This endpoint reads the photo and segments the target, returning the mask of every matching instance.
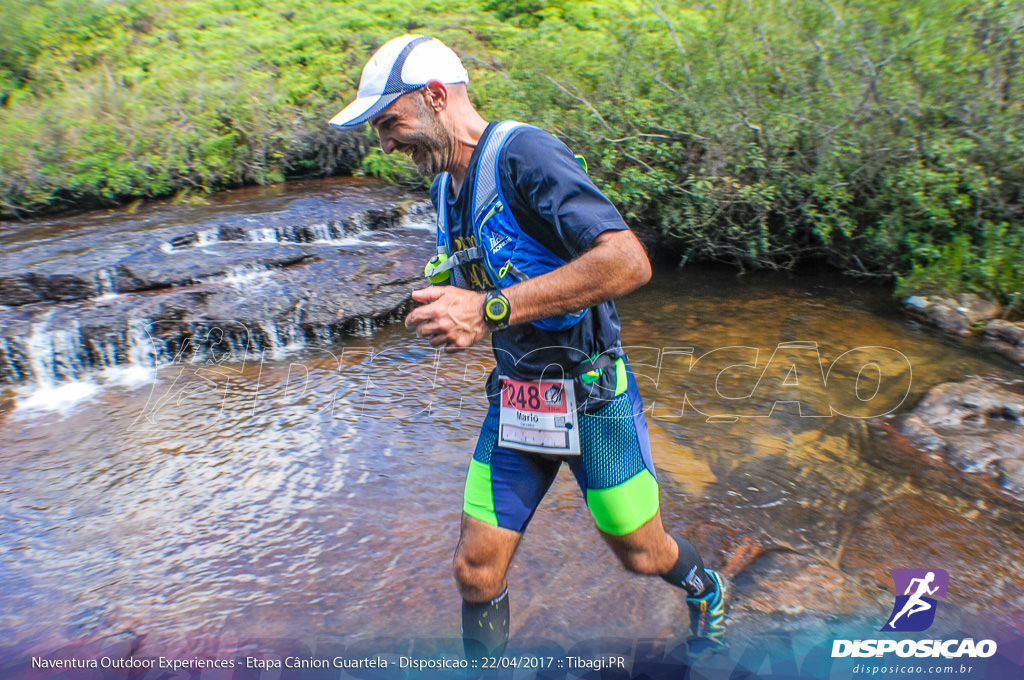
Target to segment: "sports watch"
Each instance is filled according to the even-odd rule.
[[[500,289],[488,291],[486,295],[483,307],[484,317],[487,324],[494,329],[502,329],[508,327],[510,314],[510,306],[509,301],[502,293]]]

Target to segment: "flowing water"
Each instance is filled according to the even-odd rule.
[[[459,601],[450,575],[450,557],[458,537],[462,483],[485,406],[480,385],[493,364],[487,346],[440,356],[395,323],[316,347],[282,341],[272,351],[176,356],[155,367],[140,359],[131,380],[105,382],[63,411],[35,394],[40,385],[8,385],[1,394],[0,433],[0,660],[129,633],[142,654],[213,655],[324,642],[347,644],[407,636],[457,638]],[[978,374],[1018,386],[1024,378],[1021,368],[899,317],[887,291],[828,273],[738,275],[729,269],[660,270],[651,284],[619,302],[623,338],[647,404],[666,525],[698,542],[712,566],[731,565],[737,576],[736,622],[747,630],[848,617],[882,617],[891,601],[888,568],[939,565],[954,574],[985,572],[989,588],[982,598],[957,597],[947,628],[984,613],[1011,618],[1022,610],[1024,539],[1020,510],[958,487],[923,487],[886,438],[886,415],[909,410],[929,386]],[[568,647],[600,637],[676,637],[682,635],[683,601],[659,581],[625,575],[597,536],[571,477],[564,469],[531,526],[512,567],[513,648],[544,638]],[[95,226],[75,237],[110,233],[131,218],[86,216]],[[59,249],[61,223],[50,219],[42,233]],[[25,226],[16,233],[23,249],[43,247]],[[247,210],[278,197],[242,192]],[[181,208],[181,220],[205,219],[193,208]],[[314,182],[301,191],[328,191]]]

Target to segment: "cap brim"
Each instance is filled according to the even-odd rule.
[[[382,111],[404,93],[395,93],[372,97],[358,98],[346,107],[329,121],[330,125],[341,128],[356,127],[368,121]]]

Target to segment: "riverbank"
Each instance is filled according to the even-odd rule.
[[[974,294],[962,294],[956,297],[945,295],[915,295],[907,297],[903,302],[903,307],[909,315],[954,336],[965,337],[982,337],[987,349],[997,352],[1018,363],[1024,364],[1024,324],[1006,319],[1011,311],[993,301],[984,299]]]
[[[463,3],[196,0],[188,3],[86,2],[11,7],[10,49],[0,55],[0,211],[12,216],[50,205],[114,204],[144,197],[205,194],[218,188],[279,182],[286,177],[354,173],[421,183],[403,159],[381,155],[365,135],[334,132],[324,123],[350,99],[365,61],[385,39],[407,31],[436,34],[462,54],[472,76],[471,94],[487,119],[522,119],[553,131],[575,151],[589,158],[592,174],[633,225],[648,224],[680,242],[688,261],[722,261],[746,268],[783,268],[810,258],[825,258],[840,270],[896,281],[900,294],[941,287],[955,293],[974,292],[1009,306],[1020,291],[1024,238],[1020,230],[1024,111],[1015,81],[1024,41],[1020,6],[986,2],[976,7],[933,0],[913,7],[891,0],[869,7],[774,0],[754,7],[716,3],[652,5],[595,1],[504,5],[486,0]]]

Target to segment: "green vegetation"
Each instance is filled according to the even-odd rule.
[[[199,194],[239,183],[274,183],[288,176],[356,172],[414,185],[419,182],[403,159],[374,152],[369,131],[345,134],[329,130],[325,121],[352,98],[364,60],[386,39],[407,31],[437,35],[461,53],[472,75],[471,92],[487,118],[519,118],[552,130],[590,160],[590,171],[631,222],[654,225],[682,242],[689,258],[723,260],[750,267],[786,267],[806,258],[826,258],[846,271],[895,278],[901,293],[920,288],[975,291],[1007,303],[1017,298],[1024,276],[1024,5],[990,0],[858,0],[725,0],[659,4],[658,0],[461,0],[278,0],[198,0],[162,4],[151,0],[0,0],[0,210],[7,215],[185,192]]]

